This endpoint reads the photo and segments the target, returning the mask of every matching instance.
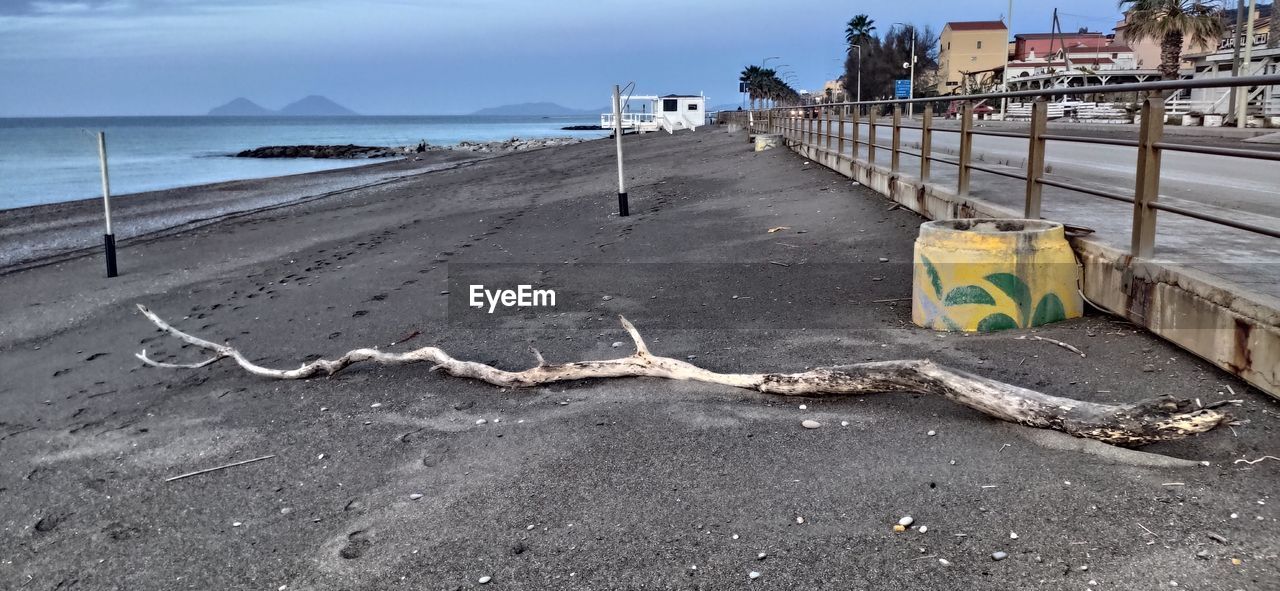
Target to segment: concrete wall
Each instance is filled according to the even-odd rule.
[[[1090,302],[1147,329],[1245,380],[1273,396],[1280,398],[1280,299],[1267,296],[1178,265],[1134,259],[1125,252],[1088,237],[1070,240],[1082,267],[1083,294]],[[886,166],[872,165],[789,140],[788,146],[803,156],[851,178],[930,219],[946,219],[984,217],[1021,218],[1023,213],[980,200],[956,195],[954,189],[920,183],[917,178],[891,173]],[[877,149],[877,159],[888,163],[890,153]]]

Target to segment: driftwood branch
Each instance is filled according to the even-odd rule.
[[[182,341],[213,353],[215,357],[196,364],[170,364],[151,360],[144,350],[136,356],[148,365],[170,368],[200,368],[228,358],[252,375],[278,379],[299,379],[331,375],[361,361],[392,365],[427,362],[447,375],[474,379],[502,387],[520,388],[565,381],[595,378],[647,377],[704,382],[781,395],[860,395],[891,392],[912,392],[938,395],[998,419],[1119,445],[1136,446],[1158,441],[1178,439],[1209,430],[1228,420],[1228,415],[1215,409],[1195,408],[1193,401],[1161,397],[1129,404],[1111,405],[1058,397],[938,365],[928,360],[883,361],[796,373],[716,373],[681,360],[653,355],[637,330],[627,319],[619,317],[637,349],[632,355],[616,359],[549,364],[535,351],[538,365],[521,371],[507,371],[482,363],[455,359],[439,348],[431,346],[397,354],[368,348],[351,350],[337,359],[312,361],[292,370],[266,368],[252,362],[235,348],[198,338],[174,327],[140,304],[140,311],[157,326]]]

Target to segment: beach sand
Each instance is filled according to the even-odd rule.
[[[940,335],[910,326],[908,301],[875,303],[910,296],[910,248],[921,218],[783,149],[754,154],[742,136],[711,130],[626,138],[632,216],[618,218],[612,142],[598,141],[489,159],[127,244],[120,252],[121,277],[105,280],[100,256],[72,259],[0,277],[0,587],[19,589],[465,589],[490,576],[489,589],[741,588],[919,589],[1112,588],[1264,589],[1280,583],[1275,461],[1235,464],[1280,449],[1276,402],[1210,365],[1118,319],[1096,315],[1040,328],[1037,334],[1078,345],[1088,357],[1010,334]],[[512,391],[433,373],[427,365],[352,368],[332,378],[287,382],[254,378],[225,362],[199,370],[148,369],[131,355],[142,349],[158,359],[193,362],[202,355],[159,332],[132,307],[141,302],[187,331],[238,346],[257,362],[282,367],[364,346],[398,350],[437,344],[457,357],[519,369],[533,364],[532,346],[552,362],[625,356],[630,346],[616,319],[622,313],[640,328],[653,351],[721,371],[791,370],[872,360],[922,358],[1059,395],[1110,402],[1173,394],[1205,401],[1241,398],[1240,425],[1146,450],[1211,463],[1211,467],[1143,468],[1121,453],[1092,456],[1042,432],[1005,424],[939,398],[907,395],[788,399],[717,386],[650,379],[597,380]],[[513,276],[531,276],[567,295],[555,308],[485,314],[468,308],[456,279],[514,262]],[[378,167],[295,179],[303,184],[354,183]],[[271,454],[275,458],[166,483],[171,476]],[[906,514],[929,532],[890,530]],[[211,197],[205,187],[186,192],[198,204]]]

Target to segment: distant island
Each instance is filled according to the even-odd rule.
[[[289,104],[278,110],[272,110],[261,106],[248,99],[241,97],[210,110],[206,115],[213,116],[249,117],[260,116],[290,116],[313,117],[340,116],[355,116],[359,114],[344,107],[325,97],[317,95],[311,95]]]
[[[566,116],[597,115],[609,109],[575,109],[548,102],[533,102],[529,103],[512,104],[482,109],[475,111],[470,115],[479,116]]]

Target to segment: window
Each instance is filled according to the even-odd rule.
[[[949,41],[947,44],[947,50],[950,50],[951,46],[951,44]]]
[[[946,85],[950,87],[956,86],[960,85],[958,81],[948,81],[947,80]]]
[[[977,42],[977,49],[982,49],[982,42],[983,41],[979,40]]]
[[[695,103],[690,103],[686,108],[690,111],[697,111],[699,106]]]
[[[663,99],[663,112],[674,112],[678,111],[678,101],[675,99]]]

